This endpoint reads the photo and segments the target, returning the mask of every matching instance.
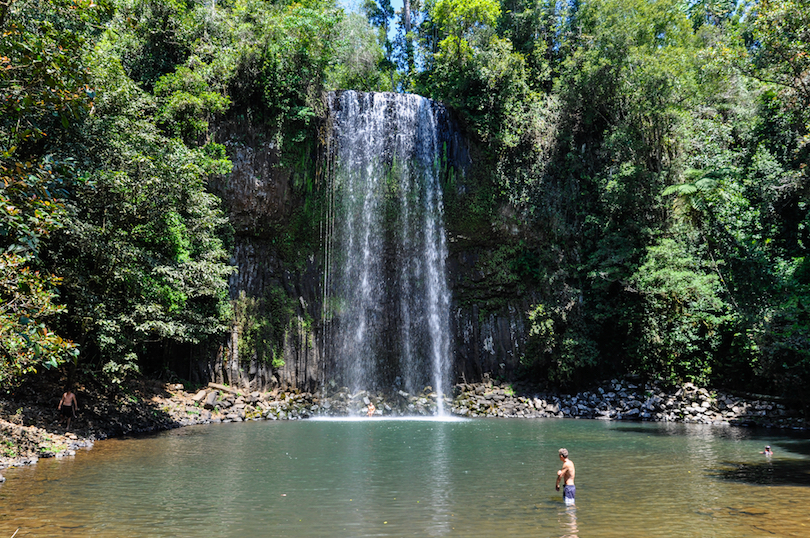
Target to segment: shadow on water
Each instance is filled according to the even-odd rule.
[[[810,487],[810,461],[802,460],[777,460],[754,463],[732,462],[721,462],[726,467],[719,469],[709,469],[706,474],[720,479],[756,485],[790,486],[805,487]]]
[[[806,456],[810,456],[810,439],[790,439],[786,440],[780,440],[778,443],[778,447],[782,450],[786,450],[790,452]]]
[[[677,437],[696,434],[703,435],[708,432],[712,437],[737,441],[743,440],[754,439],[761,437],[756,430],[724,425],[691,424],[658,422],[645,426],[640,424],[636,425],[623,425],[613,428],[617,431],[628,434],[641,434],[646,436]]]
[[[710,432],[713,437],[735,441],[752,440],[760,440],[765,444],[777,445],[790,452],[810,456],[810,434],[806,431],[779,430],[745,427],[734,425],[689,424],[679,423],[662,423],[646,423],[646,426],[640,423],[615,426],[615,430],[623,433],[634,434],[642,434],[646,436],[652,436],[671,437]]]

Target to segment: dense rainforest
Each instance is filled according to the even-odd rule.
[[[168,356],[198,357],[214,353],[235,322],[246,326],[244,344],[278,341],[288,306],[283,299],[263,306],[229,292],[234,226],[220,196],[234,158],[221,133],[242,121],[261,128],[279,164],[294,170],[291,187],[301,206],[287,222],[270,223],[267,230],[292,267],[303,250],[316,253],[323,198],[312,161],[324,111],[323,93],[330,90],[414,92],[442,102],[453,110],[472,142],[474,166],[468,176],[445,186],[446,225],[456,244],[488,247],[488,304],[533,290],[520,376],[564,389],[625,372],[673,383],[687,381],[779,395],[800,395],[810,380],[810,216],[810,0],[407,0],[396,10],[389,0],[369,0],[351,7],[327,0],[0,0],[0,384],[8,388],[51,369],[70,368],[114,384],[141,372],[157,374],[169,367]],[[268,352],[263,360],[279,363],[278,353]],[[257,308],[273,318],[257,322]]]

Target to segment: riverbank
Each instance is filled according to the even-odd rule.
[[[438,409],[437,395],[428,389],[420,394],[409,394],[403,391],[381,394],[362,392],[352,394],[345,389],[329,390],[325,396],[295,391],[248,392],[213,383],[190,393],[180,384],[144,381],[132,384],[110,396],[104,391],[83,386],[76,389],[80,411],[68,432],[56,411],[59,398],[58,390],[21,391],[12,398],[0,400],[0,468],[33,464],[40,458],[73,456],[78,450],[90,448],[96,440],[215,422],[238,422],[246,420],[291,420],[322,416],[365,415],[368,403],[374,403],[377,416],[434,415]],[[687,384],[670,391],[654,386],[643,386],[627,380],[611,380],[592,390],[570,395],[544,393],[531,386],[487,380],[480,383],[455,385],[452,401],[444,402],[445,411],[464,417],[561,418],[636,421],[660,421],[775,428],[806,429],[808,424],[802,412],[772,398],[740,396]]]
[[[609,420],[658,421],[798,429],[806,429],[808,424],[803,412],[774,397],[751,395],[742,396],[727,392],[697,387],[690,382],[669,391],[655,385],[640,385],[631,381],[612,380],[597,388],[572,395],[533,394],[525,388],[493,382],[457,386],[458,393],[454,400],[452,413],[472,417],[563,418],[576,418]]]

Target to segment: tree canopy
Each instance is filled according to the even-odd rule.
[[[232,156],[218,127],[240,117],[262,126],[284,165],[293,167],[317,140],[325,90],[416,91],[453,107],[475,144],[476,172],[446,195],[448,230],[460,237],[474,237],[502,261],[492,277],[511,284],[481,307],[496,310],[507,295],[531,290],[536,300],[525,317],[531,329],[522,360],[523,375],[565,387],[627,371],[673,382],[690,380],[781,393],[795,392],[810,380],[810,281],[808,195],[810,188],[810,11],[809,1],[577,0],[410,0],[396,13],[388,0],[365,0],[358,13],[347,12],[333,0],[1,0],[0,19],[0,384],[68,362],[113,380],[145,367],[160,370],[178,350],[205,357],[245,309],[227,296],[233,230],[214,184],[229,176]],[[288,227],[317,226],[316,193],[310,183],[300,189],[308,210]]]

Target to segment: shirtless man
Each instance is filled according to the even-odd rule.
[[[75,394],[67,387],[59,403],[58,408],[63,418],[67,418],[67,426],[66,430],[69,430],[71,419],[75,417],[75,413],[77,406],[77,400]]]
[[[562,469],[557,472],[556,491],[560,491],[560,482],[562,481],[564,485],[563,490],[563,498],[566,505],[572,505],[575,501],[575,493],[576,491],[574,483],[575,473],[575,467],[573,462],[568,457],[568,450],[562,447],[559,451],[559,457],[562,462]]]

